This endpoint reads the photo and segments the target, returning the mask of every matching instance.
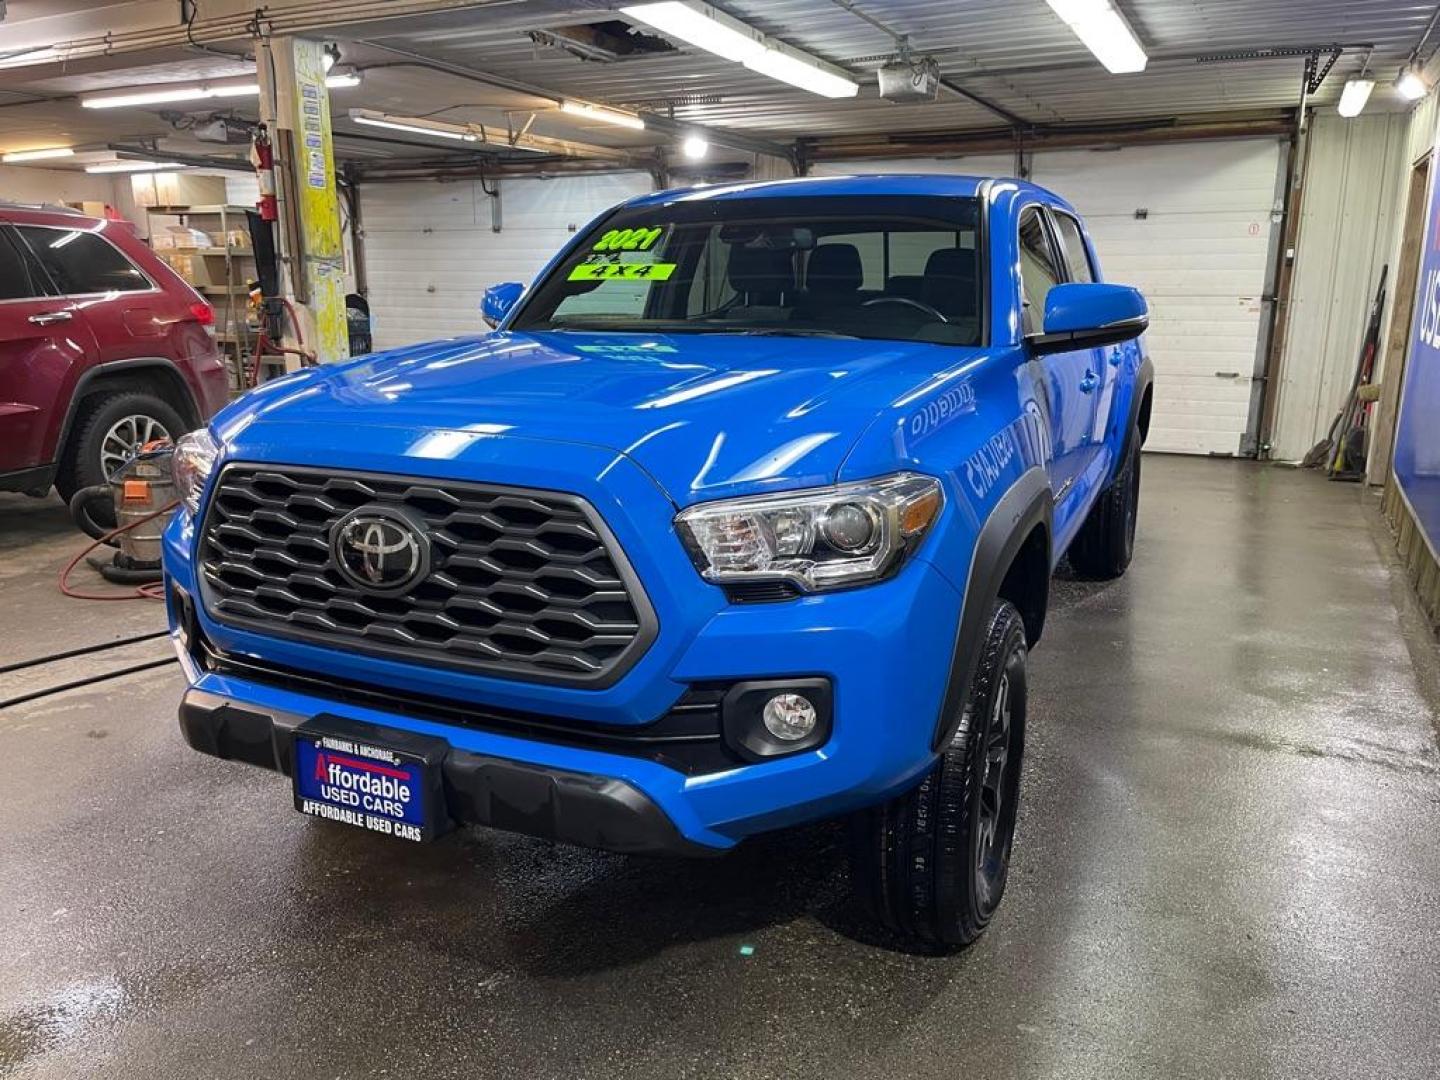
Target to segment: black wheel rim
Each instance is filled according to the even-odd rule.
[[[1008,670],[1003,670],[994,690],[984,735],[976,859],[977,893],[988,904],[994,902],[1003,883],[1013,831],[1016,789],[1014,779],[1018,756],[1014,752],[1013,742],[1015,729],[1011,677]]]

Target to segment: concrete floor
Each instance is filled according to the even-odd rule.
[[[168,668],[1,710],[0,1076],[181,1078],[342,1077],[1026,1077],[1431,1077],[1440,1073],[1440,777],[1435,740],[1435,645],[1417,632],[1364,493],[1305,474],[1238,463],[1147,457],[1138,557],[1125,579],[1106,585],[1059,581],[1046,640],[1034,655],[1022,822],[1008,899],[987,936],[969,952],[946,958],[906,955],[872,932],[849,901],[838,829],[826,826],[756,842],[727,859],[698,863],[632,860],[477,831],[419,850],[294,815],[283,778],[195,755],[181,744],[173,716],[181,678]],[[0,496],[0,663],[159,627],[159,606],[80,604],[56,596],[50,574],[76,545],[58,509]],[[58,665],[44,676],[57,684],[78,670]],[[20,684],[0,675],[0,701]]]

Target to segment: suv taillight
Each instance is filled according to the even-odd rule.
[[[189,306],[190,315],[203,326],[213,337],[215,333],[215,312],[211,304],[203,301],[197,301]]]

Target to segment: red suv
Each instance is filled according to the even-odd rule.
[[[154,438],[177,436],[200,425],[228,400],[228,372],[214,337],[214,313],[210,305],[140,240],[128,223],[94,218],[57,207],[24,206],[0,202],[0,489],[43,495],[54,485],[67,500],[80,487],[101,483],[141,445]]]

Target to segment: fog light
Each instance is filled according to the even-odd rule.
[[[744,761],[755,762],[814,749],[829,740],[833,721],[833,689],[828,679],[814,676],[791,677],[736,682],[726,692],[721,703],[722,732],[726,746]]]
[[[813,704],[804,696],[791,693],[781,693],[770,698],[763,707],[762,720],[766,729],[776,738],[788,742],[803,739],[814,731],[817,721],[817,712]]]

